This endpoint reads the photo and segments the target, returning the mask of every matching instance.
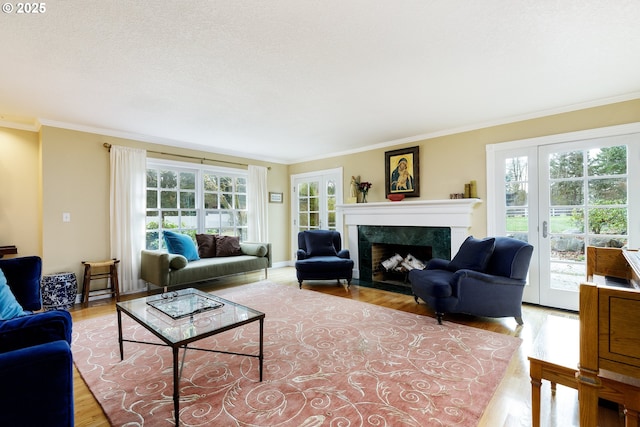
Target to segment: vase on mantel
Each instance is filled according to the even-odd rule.
[[[367,195],[369,190],[372,186],[373,185],[369,182],[365,181],[362,181],[358,183],[358,189],[362,195],[361,202],[362,203],[367,203]]]

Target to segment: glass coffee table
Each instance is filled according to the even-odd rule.
[[[256,310],[192,288],[180,290],[116,303],[118,327],[118,338],[121,361],[124,357],[123,342],[130,342],[171,347],[173,352],[173,395],[176,426],[179,425],[179,385],[181,369],[178,365],[179,349],[183,348],[183,360],[187,349],[252,357],[259,358],[259,377],[261,382],[263,375],[263,338],[265,314]],[[188,344],[256,321],[259,321],[259,355],[238,353],[193,347]],[[122,312],[127,315],[160,339],[162,343],[138,341],[122,338]]]

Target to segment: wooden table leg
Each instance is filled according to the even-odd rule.
[[[540,427],[540,407],[541,401],[540,394],[541,396],[542,373],[542,366],[534,361],[530,359],[530,373],[531,381],[532,389],[531,387],[532,407],[532,427]]]
[[[577,376],[578,382],[578,399],[580,412],[579,425],[582,427],[596,427],[598,418],[598,402],[600,382],[596,375],[588,374],[583,376],[581,370]]]

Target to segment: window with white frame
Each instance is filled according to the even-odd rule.
[[[247,239],[247,171],[240,170],[149,159],[147,163],[146,196],[146,249],[159,249],[164,247],[162,236],[163,229],[188,234],[195,240],[195,234],[203,233],[239,236],[241,241]]]

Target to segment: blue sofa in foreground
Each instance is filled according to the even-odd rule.
[[[40,257],[33,256],[0,260],[0,347],[0,426],[39,426],[72,427],[74,422],[73,367],[70,345],[71,341],[72,321],[70,314],[65,311],[32,312],[41,309],[40,285],[42,264]]]
[[[410,271],[408,276],[416,302],[421,298],[434,310],[440,325],[445,313],[462,313],[487,317],[514,317],[518,324],[522,326],[522,298],[533,250],[533,246],[525,242],[509,237],[494,237],[477,240],[470,235],[463,243],[458,252],[451,261],[436,259],[430,260],[424,270],[415,269]]]

